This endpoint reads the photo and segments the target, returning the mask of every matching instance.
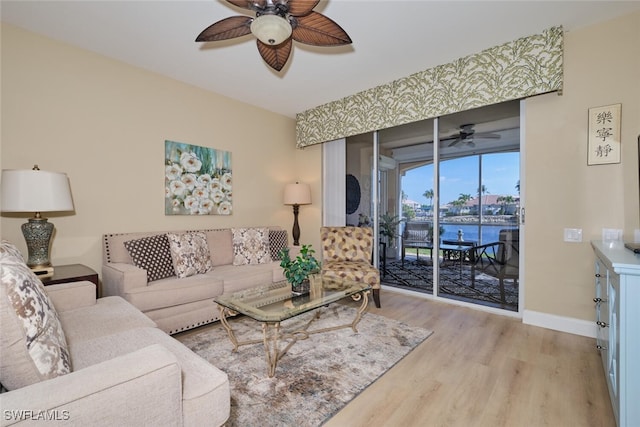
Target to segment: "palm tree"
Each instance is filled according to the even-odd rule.
[[[460,193],[458,200],[460,200],[464,203],[463,204],[472,199],[472,197],[470,194],[466,194]]]
[[[423,194],[423,197],[427,198],[430,202],[429,206],[430,206],[432,212],[433,210],[433,206],[434,190],[432,189],[428,189],[430,190],[426,190]]]
[[[456,212],[459,216],[462,207],[465,203],[465,201],[461,198],[457,199],[450,203],[456,208]]]
[[[468,201],[472,199],[472,197],[470,194],[466,194],[460,193],[459,197],[457,201],[453,202],[454,206],[457,206],[459,210],[458,213],[461,214],[461,207],[465,205]]]
[[[515,187],[520,195],[520,180],[518,180],[516,185],[515,186]]]
[[[509,195],[505,196],[501,196],[497,198],[497,202],[501,204],[502,206],[501,210],[501,214],[504,214],[506,211],[506,205],[514,203],[515,200],[514,200],[513,196]]]

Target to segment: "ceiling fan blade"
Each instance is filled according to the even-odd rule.
[[[256,10],[256,8],[260,8],[265,6],[266,4],[266,0],[225,0],[228,2],[238,7],[251,10]]]
[[[257,42],[257,46],[260,54],[266,63],[271,67],[277,71],[280,71],[286,63],[290,55],[292,47],[292,39],[290,38],[279,45],[273,46],[265,44],[258,39]]]
[[[474,136],[478,138],[489,139],[500,139],[501,137],[501,135],[500,134],[492,133],[475,133],[475,135]]]
[[[329,18],[317,12],[311,11],[308,15],[296,17],[297,25],[293,30],[292,36],[294,40],[303,43],[316,46],[328,46],[343,45],[352,43],[351,39],[348,35],[339,25]]]
[[[252,18],[244,16],[233,16],[219,21],[208,27],[200,33],[196,39],[196,42],[219,41],[243,36],[251,33],[251,26]]]
[[[454,139],[448,146],[448,147],[452,147],[456,145],[462,141],[462,139],[458,137],[459,138]]]
[[[297,17],[306,15],[310,13],[318,4],[321,0],[289,0],[288,4],[289,6],[289,13],[293,16]]]

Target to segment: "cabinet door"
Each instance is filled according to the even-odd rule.
[[[601,261],[597,258],[595,265],[595,298],[594,298],[596,313],[596,323],[597,327],[596,342],[598,350],[601,352],[603,364],[606,373],[607,365],[607,353],[609,337],[609,331],[607,326],[609,319],[608,303],[607,299],[608,285],[608,277],[609,271]]]
[[[611,387],[611,392],[615,401],[618,401],[619,395],[619,356],[618,352],[620,347],[619,338],[619,298],[620,279],[619,275],[612,273],[609,277],[607,289],[608,311],[608,331],[609,335],[607,348],[608,348],[606,372],[609,378],[609,382]]]

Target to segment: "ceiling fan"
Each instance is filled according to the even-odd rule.
[[[321,0],[225,0],[235,6],[254,11],[255,18],[247,16],[234,16],[220,20],[203,30],[196,38],[196,42],[218,41],[239,37],[253,33],[257,39],[257,47],[260,54],[266,63],[276,71],[280,71],[286,63],[290,55],[292,47],[292,40],[302,43],[317,46],[334,46],[350,44],[352,41],[348,35],[339,25],[329,18],[313,10]]]
[[[447,138],[443,138],[442,141],[451,141],[448,145],[448,147],[453,147],[460,143],[463,143],[473,147],[475,146],[474,139],[475,137],[479,138],[488,139],[500,139],[501,135],[496,133],[484,132],[476,133],[474,128],[475,124],[465,124],[460,126],[459,134]]]

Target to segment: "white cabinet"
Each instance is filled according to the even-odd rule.
[[[596,345],[601,354],[603,366],[616,419],[618,426],[640,426],[640,257],[624,247],[621,243],[591,242],[596,254],[595,273],[595,298],[597,332]]]

